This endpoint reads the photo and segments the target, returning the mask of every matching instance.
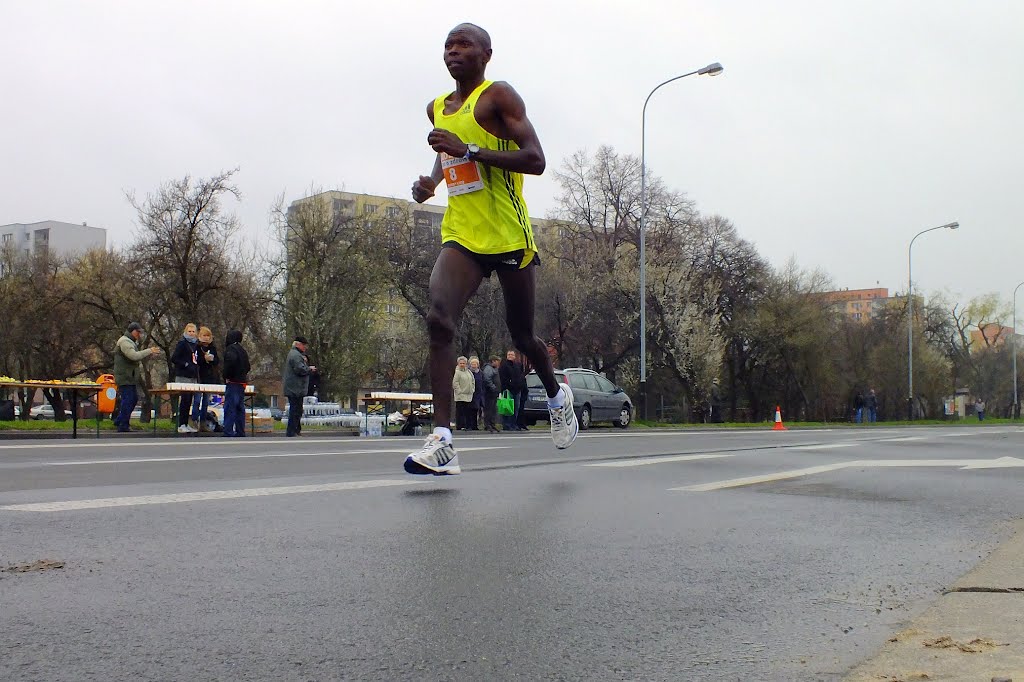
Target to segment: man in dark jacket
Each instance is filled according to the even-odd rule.
[[[525,387],[525,377],[522,365],[517,362],[517,356],[515,350],[508,350],[505,361],[501,364],[500,371],[502,390],[511,392],[515,402],[515,411],[513,415],[503,415],[503,430],[510,431],[520,430],[518,423],[518,417],[522,407],[520,394]]]
[[[301,435],[301,419],[303,411],[303,399],[307,395],[309,376],[316,368],[308,364],[306,359],[307,343],[306,337],[296,336],[286,360],[283,375],[283,389],[289,403],[289,409],[286,436],[292,437]]]
[[[232,329],[228,332],[226,338],[226,346],[223,359],[223,377],[225,381],[224,426],[224,437],[245,437],[244,389],[247,384],[250,362],[246,351],[241,344],[243,336],[241,331]]]
[[[160,349],[156,347],[140,350],[138,344],[144,328],[138,323],[132,322],[123,336],[118,339],[113,355],[114,378],[120,398],[120,409],[113,421],[119,432],[130,432],[130,416],[137,403],[137,386],[139,378],[139,367],[142,360],[160,353]]]
[[[874,389],[870,389],[865,402],[868,410],[868,423],[877,423],[877,415],[878,403],[877,396]]]
[[[484,367],[482,371],[484,390],[484,416],[485,430],[490,432],[497,433],[496,423],[497,415],[497,400],[501,391],[501,383],[499,367],[501,360],[497,355],[491,355],[489,364]]]

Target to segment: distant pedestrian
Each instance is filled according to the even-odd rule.
[[[870,389],[866,401],[866,406],[868,410],[868,419],[869,423],[877,423],[877,414],[878,400],[874,389]]]
[[[184,329],[182,338],[178,341],[170,358],[175,377],[175,383],[198,384],[200,380],[198,360],[199,352],[198,347],[197,326],[193,323],[187,323]],[[194,393],[189,392],[180,394],[178,409],[177,430],[180,433],[195,433],[198,429],[189,426],[189,419],[192,408]]]
[[[507,350],[506,357],[500,367],[502,390],[510,392],[515,404],[513,415],[503,415],[503,431],[519,431],[518,418],[521,408],[520,392],[525,385],[525,377],[522,366],[517,360],[517,353],[513,350]]]
[[[472,408],[472,402],[475,390],[476,382],[468,367],[468,359],[464,356],[458,356],[457,361],[457,366],[453,376],[452,383],[454,397],[456,408],[456,430],[465,430],[469,428],[469,414]]]
[[[120,400],[120,410],[113,420],[118,432],[130,432],[130,418],[138,399],[137,388],[141,360],[162,353],[161,349],[155,346],[143,350],[139,349],[138,343],[142,335],[143,329],[139,323],[131,322],[124,335],[118,339],[113,352],[113,373]]]
[[[479,430],[479,424],[482,418],[484,403],[484,387],[480,359],[476,356],[469,357],[469,367],[474,376],[475,386],[472,402],[469,430]]]
[[[709,399],[709,410],[708,421],[711,423],[723,423],[722,408],[722,400],[720,382],[719,378],[713,378]]]
[[[982,398],[978,397],[975,402],[975,409],[977,417],[980,422],[984,420],[986,405]]]
[[[223,376],[225,383],[225,393],[223,426],[225,437],[245,437],[245,430],[244,391],[248,381],[248,374],[251,368],[248,355],[241,343],[243,336],[240,330],[230,330],[226,335],[223,368]]]
[[[860,390],[858,390],[854,400],[854,417],[855,423],[862,423],[863,419],[863,412],[865,401],[863,396]]]
[[[304,336],[296,336],[286,359],[283,372],[283,390],[288,400],[289,406],[286,436],[291,437],[301,436],[301,419],[303,412],[303,401],[307,394],[310,373],[317,370],[308,364],[306,357],[308,342]]]
[[[212,330],[205,326],[201,326],[198,332],[198,360],[200,384],[221,384],[219,374],[220,358],[219,353],[214,342]],[[205,431],[209,430],[207,422],[209,401],[211,394],[206,392],[199,392],[194,398],[192,408],[192,417],[199,431]]]
[[[499,356],[493,354],[489,359],[489,364],[483,368],[482,372],[484,385],[484,420],[485,428],[488,432],[497,433],[496,423],[497,419],[497,401],[502,389],[499,368],[501,360]]]

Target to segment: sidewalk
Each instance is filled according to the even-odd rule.
[[[976,568],[961,578],[933,605],[906,629],[896,634],[874,658],[857,666],[844,678],[844,682],[891,682],[944,681],[983,682],[1008,679],[1017,682],[1024,682],[1024,521],[1017,521],[1015,535],[999,547]]]

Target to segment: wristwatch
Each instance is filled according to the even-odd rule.
[[[467,143],[467,151],[463,158],[470,160],[477,156],[480,152],[480,148],[477,144],[471,143]]]

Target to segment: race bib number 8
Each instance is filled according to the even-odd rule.
[[[480,170],[477,163],[471,160],[455,157],[441,153],[441,164],[449,195],[454,196],[478,191],[484,188],[484,184],[482,180]]]

